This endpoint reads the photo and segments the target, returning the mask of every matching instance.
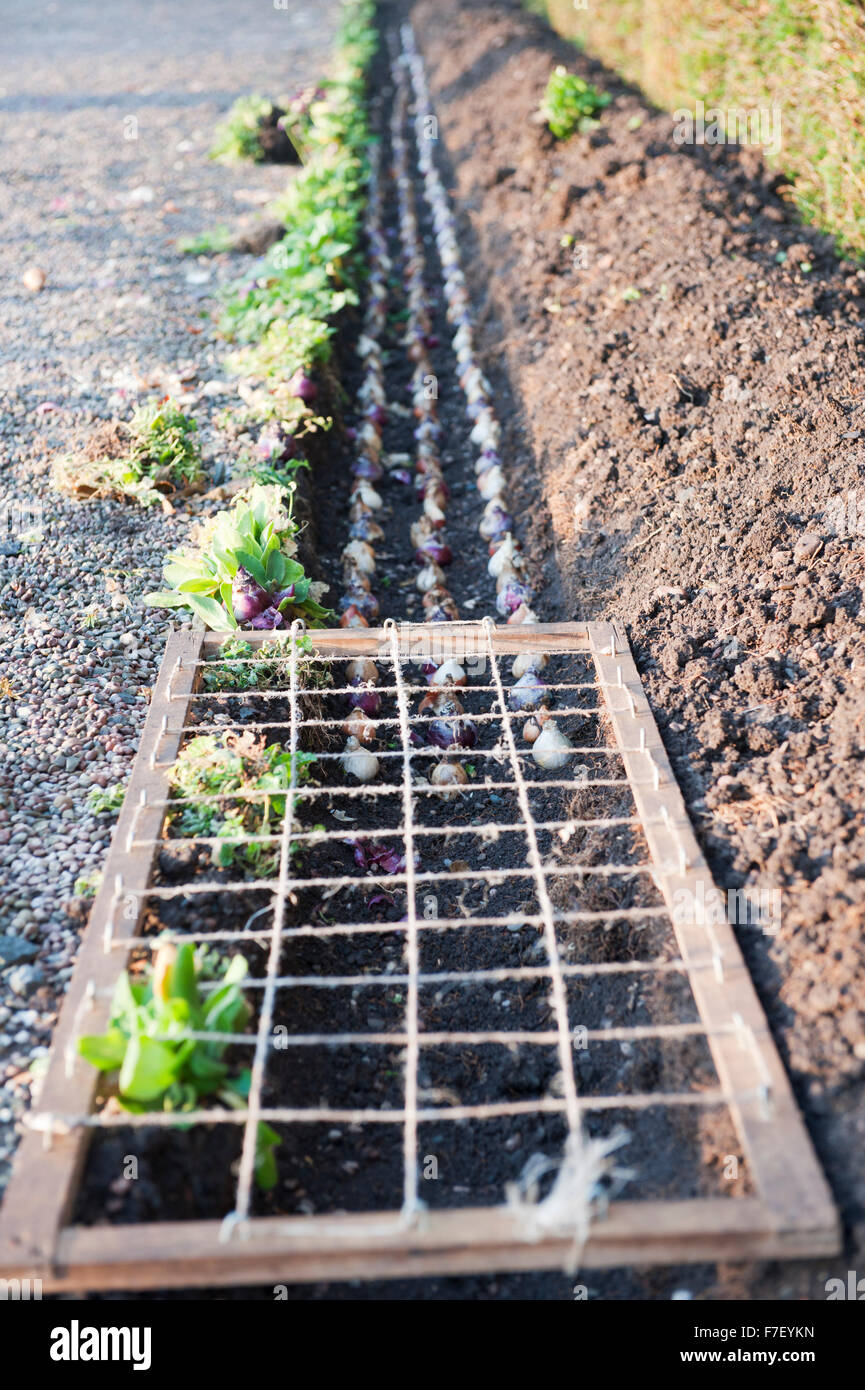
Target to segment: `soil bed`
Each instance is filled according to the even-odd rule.
[[[865,698],[862,621],[861,516],[864,271],[835,257],[827,238],[798,224],[754,149],[676,146],[672,121],[515,5],[450,1],[411,9],[440,126],[439,153],[459,215],[465,266],[482,323],[482,367],[512,409],[509,463],[533,498],[539,481],[545,506],[522,511],[533,553],[547,562],[543,618],[616,616],[625,620],[652,705],[717,883],[723,890],[751,889],[777,908],[770,933],[742,924],[741,943],[828,1175],[847,1217],[852,1264],[865,1236],[861,1151],[865,1066],[862,726]],[[614,96],[598,131],[557,143],[532,119],[552,66],[561,62]],[[718,1271],[704,1297],[823,1297],[828,1262]],[[688,1271],[668,1271],[670,1279],[695,1287]]]

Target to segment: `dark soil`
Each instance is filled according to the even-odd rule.
[[[851,1268],[865,1236],[865,1190],[860,1159],[865,1128],[865,982],[862,781],[865,649],[862,630],[861,477],[865,462],[862,408],[865,271],[836,258],[826,237],[799,225],[753,149],[677,147],[669,119],[514,4],[447,3],[413,8],[464,238],[464,259],[484,326],[485,369],[514,408],[510,463],[532,497],[539,472],[546,506],[525,513],[532,550],[547,563],[544,618],[616,616],[625,620],[659,725],[718,885],[781,894],[774,933],[743,927],[739,937],[849,1229]],[[560,61],[614,95],[598,132],[557,143],[532,119],[551,68]],[[750,1297],[823,1296],[824,1269],[798,1265],[743,1275]]]

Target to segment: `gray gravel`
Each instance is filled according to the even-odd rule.
[[[31,1062],[46,1050],[83,925],[75,884],[99,872],[115,817],[87,810],[88,790],[126,780],[164,643],[166,615],[141,608],[140,596],[158,584],[163,554],[187,534],[190,515],[142,511],[131,504],[69,502],[50,489],[50,459],[82,442],[95,419],[127,414],[153,392],[176,394],[198,419],[208,460],[219,477],[236,449],[212,420],[236,396],[223,384],[222,350],[202,315],[216,284],[241,268],[238,258],[192,259],[177,252],[177,238],[252,216],[285,182],[284,170],[250,165],[226,170],[206,158],[215,123],[237,95],[254,90],[276,95],[317,77],[327,61],[339,7],[330,0],[276,10],[270,0],[188,0],[181,6],[130,0],[106,7],[93,0],[34,5],[21,1],[4,7],[4,66],[0,74],[4,179],[0,187],[2,314],[5,332],[0,367],[0,655],[0,874],[0,1184],[15,1146],[15,1121],[29,1101]],[[33,293],[21,281],[27,268],[44,271],[45,288]]]

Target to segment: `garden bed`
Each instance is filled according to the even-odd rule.
[[[715,1240],[731,1251],[830,1251],[836,1241],[831,1206],[728,929],[676,909],[677,894],[707,880],[622,637],[609,627],[498,628],[462,624],[434,633],[423,627],[318,634],[293,658],[293,642],[226,659],[220,635],[182,634],[170,644],[138,762],[32,1127],[52,1137],[47,1153],[36,1136],[25,1142],[5,1221],[4,1245],[55,1288],[258,1282],[264,1268],[288,1279],[478,1270],[557,1267],[577,1244],[587,1265],[619,1263],[639,1245],[642,1259],[702,1258]],[[199,1102],[125,1116],[103,1087],[90,1110],[95,1075],[76,1054],[80,1038],[103,1028],[118,971],[168,944],[207,946],[212,962],[244,955],[249,1027],[226,1037],[229,1074],[255,1057],[247,1103],[235,1109]],[[190,831],[169,781],[179,756],[228,720],[238,738],[264,733],[316,758],[290,792],[279,824],[248,823],[225,840]],[[442,754],[422,738],[423,665],[442,657],[472,664],[464,705],[477,730],[469,782],[454,795],[425,778]],[[502,680],[505,662],[541,647],[550,653],[545,682],[571,744],[566,766],[545,768],[515,741],[521,723]],[[360,687],[350,685],[346,652],[374,659],[382,698],[374,718],[379,776],[360,787],[341,770],[341,724]],[[262,1122],[278,1136],[276,1181],[260,1191],[244,1158]],[[225,689],[225,673],[265,668],[267,688]],[[256,797],[250,789],[214,793],[222,808]],[[40,1166],[38,1211],[16,1190],[36,1177]],[[297,663],[332,680],[298,688]],[[395,859],[374,858],[375,847],[390,842]]]
[[[531,789],[527,805],[516,769],[532,765],[528,736],[509,754],[497,691],[474,672],[457,695],[478,735],[470,750],[423,745],[430,718],[419,709],[422,683],[403,707],[397,676],[387,676],[374,736],[343,752],[347,697],[321,688],[295,704],[282,688],[196,689],[201,633],[187,633],[172,646],[160,689],[172,717],[147,726],[143,763],[124,812],[95,921],[113,935],[93,978],[98,1014],[130,932],[118,910],[125,899],[145,940],[193,940],[247,960],[248,1027],[226,1041],[225,1063],[234,1076],[252,1064],[249,1110],[124,1117],[91,1100],[74,1055],[89,979],[60,1032],[66,1079],[50,1078],[37,1124],[54,1132],[47,1168],[64,1170],[43,1213],[26,1209],[12,1232],[39,1267],[54,1259],[56,1288],[128,1286],[562,1267],[572,1254],[586,1204],[593,1216],[584,1265],[834,1252],[835,1216],[726,921],[723,949],[702,922],[697,959],[677,960],[669,919],[672,863],[710,883],[649,718],[649,785],[667,807],[660,838],[636,791],[647,770],[621,731],[617,689],[644,705],[636,670],[622,684],[595,634],[584,630],[572,651],[544,667],[553,703],[551,729],[566,734],[568,777]],[[596,611],[598,578],[615,574],[625,548],[609,521],[586,558],[570,533],[571,467],[554,453],[574,419],[558,407],[568,370],[545,349],[568,352],[561,298],[550,292],[524,352],[518,324],[537,310],[534,289],[567,279],[571,210],[593,191],[562,181],[558,161],[607,149],[609,129],[560,147],[534,123],[518,131],[504,103],[496,110],[522,163],[497,169],[467,141],[457,162],[481,211],[478,245],[497,248],[496,273],[473,267],[470,296],[488,318],[475,343],[450,247],[443,192],[424,163],[423,124],[429,111],[409,38],[409,62],[394,69],[382,44],[371,75],[373,131],[381,138],[382,227],[367,227],[366,255],[379,266],[365,309],[341,311],[336,351],[355,432],[317,435],[307,514],[305,569],[322,564],[347,632],[313,639],[345,686],[344,652],[371,652],[386,668],[393,631],[375,632],[375,618],[468,617],[496,609],[513,624],[496,636],[503,652],[554,639],[534,629],[533,602],[548,614]],[[287,847],[279,815],[233,855],[222,823],[181,828],[164,778],[195,736],[263,741],[292,749],[301,733],[315,779],[288,792],[298,808]],[[481,130],[500,64],[519,56],[545,77],[560,47],[535,21],[484,10],[488,27],[473,59],[430,47],[444,122]],[[549,1230],[526,1193],[550,1199],[578,1132],[601,1167]],[[263,625],[289,626],[291,603],[271,571],[217,595],[232,621],[251,594]],[[529,267],[511,241],[511,217],[534,178],[553,260]],[[497,348],[494,314],[509,314],[514,382],[531,383],[530,429],[545,473],[520,449],[519,418]],[[279,1179],[262,1191],[251,1180],[256,1115],[277,1133]],[[589,692],[568,693],[576,712],[562,715],[562,683],[592,682],[595,661],[606,706],[594,712]],[[423,781],[426,771],[460,764],[462,775],[453,799]],[[431,622],[423,641],[465,640],[465,629]],[[659,425],[648,469],[681,434]],[[419,405],[418,372],[431,371],[436,406]],[[675,681],[689,654],[681,646],[660,655]],[[350,797],[351,771],[367,759],[379,767]],[[388,407],[369,406],[380,356]],[[84,1153],[83,1133],[92,1140],[79,1187],[67,1157]],[[704,989],[711,976],[724,1002],[720,1022]],[[417,566],[432,553],[432,605]],[[488,362],[501,426],[477,363]],[[384,6],[381,23],[392,34],[401,8]],[[573,574],[581,577],[579,606],[565,597]],[[629,1145],[600,1154],[624,1126]],[[621,631],[611,649],[632,670]],[[623,139],[618,94],[609,125]],[[576,1028],[588,1029],[588,1047],[570,1046]],[[669,458],[660,487],[680,476]],[[150,952],[133,948],[144,978]],[[247,797],[225,796],[237,815]],[[625,1200],[604,1203],[623,1181]],[[340,397],[327,368],[327,399]],[[624,344],[605,343],[605,364]],[[137,1183],[122,1173],[134,1158]]]

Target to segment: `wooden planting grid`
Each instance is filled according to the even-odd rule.
[[[711,884],[622,629],[602,622],[502,628],[484,622],[313,632],[314,660],[326,663],[335,684],[314,720],[298,684],[298,649],[291,638],[282,651],[287,674],[280,690],[211,693],[201,675],[227,635],[185,630],[170,637],[100,888],[57,1028],[49,1068],[21,1145],[0,1221],[0,1276],[40,1278],[46,1291],[157,1288],[454,1274],[567,1267],[578,1252],[580,1267],[827,1255],[840,1248],[837,1215],[732,930],[714,907]],[[264,967],[245,982],[260,1009],[247,1043],[253,1080],[246,1108],[129,1116],[102,1106],[97,1073],[78,1056],[77,1039],[105,1029],[115,982],[172,899],[188,914],[174,936],[260,949]],[[271,877],[211,874],[179,886],[158,873],[171,792],[167,775],[192,728],[266,731],[296,751],[315,733],[325,779],[296,786],[274,841],[279,865]],[[74,1218],[91,1146],[112,1129],[179,1125],[243,1135],[232,1210],[214,1218],[86,1225]],[[257,1121],[277,1126],[289,1151],[334,1126],[348,1156],[357,1133],[399,1140],[393,1200],[374,1209],[341,1188],[310,1214],[264,1215],[253,1179]],[[425,680],[418,663],[452,656],[466,664],[479,746],[461,754],[474,780],[441,818],[442,795],[423,776],[440,752],[414,736]],[[510,702],[504,656],[548,652],[547,679],[558,725],[575,743],[570,766],[551,772],[537,767]],[[361,787],[339,772],[346,658],[373,657],[381,681],[380,778]],[[324,1048],[336,1087],[346,1048],[400,1057],[387,1100],[380,1104],[290,1103],[312,1054]],[[352,1000],[385,983],[399,1002],[397,1022],[312,1034],[274,1027],[297,990],[352,991]],[[555,1178],[526,1198],[526,1161],[539,1146],[551,1166],[609,1138],[624,1115],[631,1138],[616,1158],[633,1171],[610,1190],[610,1173],[571,1192]],[[426,1181],[431,1134],[447,1171],[449,1136],[477,1135],[492,1123],[510,1160],[510,1198],[466,1167],[463,1184]],[[701,1121],[709,1112],[723,1116],[747,1180],[733,1193],[699,1174]],[[451,1048],[500,1058],[504,1095],[438,1085],[429,1070]],[[640,1048],[696,1042],[705,1048],[714,1084],[686,1071],[670,1090],[663,1070],[636,1072],[637,1085],[629,1068]],[[693,1116],[697,1140],[672,1147],[681,1182],[672,1196],[640,1175],[659,1158],[648,1122],[677,1124]],[[628,1023],[637,992],[675,977],[694,1008],[685,1022]],[[401,872],[379,880],[361,875],[344,844],[365,832],[405,853]],[[459,1006],[474,988],[498,1002],[503,1022],[494,1029],[430,1026],[433,1011]],[[389,933],[403,947],[402,964],[353,976],[339,953]],[[196,894],[241,894],[252,914],[238,930],[202,929]],[[339,971],[286,975],[283,949],[312,940],[333,950]],[[442,972],[428,951],[500,940],[503,955]],[[511,1070],[542,1055],[551,1059],[536,1095],[508,1088]],[[357,887],[400,896],[399,920],[371,922]],[[628,986],[628,1008],[593,1018],[585,1001],[613,985]],[[544,987],[543,1010],[508,1017],[506,991]],[[451,837],[474,862],[428,854],[435,837]],[[616,880],[622,899],[598,908],[593,889]],[[512,897],[519,878],[530,901],[498,913],[496,899]],[[593,1059],[617,1057],[599,1087]],[[272,1071],[281,1053],[285,1084],[275,1096]],[[495,844],[511,846],[496,865],[484,857]],[[576,1048],[574,1014],[590,1023]],[[317,1139],[311,1139],[305,1162],[317,1164]],[[604,855],[573,849],[602,843]],[[324,806],[336,826],[320,827]],[[249,633],[254,646],[273,634]]]

